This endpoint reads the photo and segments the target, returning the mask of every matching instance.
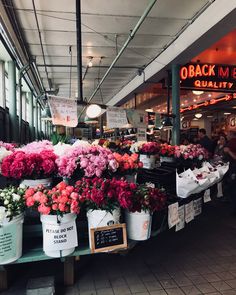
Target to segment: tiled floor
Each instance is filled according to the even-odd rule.
[[[219,201],[207,204],[202,215],[198,219],[193,221],[182,231],[175,233],[173,230],[163,233],[157,237],[146,242],[140,243],[131,251],[126,255],[108,254],[104,254],[82,257],[78,265],[78,280],[75,286],[64,289],[57,284],[59,287],[56,294],[78,295],[128,295],[132,294],[143,295],[196,295],[200,294],[223,295],[236,295],[236,217],[230,215],[229,205]],[[24,278],[16,282],[11,289],[3,294],[25,294],[19,291],[24,289]],[[50,274],[57,273],[55,264],[51,263],[51,267]]]

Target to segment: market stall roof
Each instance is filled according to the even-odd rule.
[[[231,13],[236,6],[236,1],[217,0],[213,1],[203,0],[194,1],[182,0],[161,0],[157,1],[128,47],[102,85],[101,90],[97,92],[92,101],[114,105],[141,86],[145,80],[152,78],[178,57],[183,58],[185,51],[198,39],[225,17]],[[24,40],[31,56],[36,57],[36,64],[45,89],[51,88],[58,91],[59,96],[68,96],[71,84],[71,96],[75,98],[77,91],[76,24],[75,0],[34,0],[44,54],[42,50],[32,0],[19,0],[17,1],[4,1],[5,9],[13,8],[17,21],[18,29],[22,31]],[[89,98],[97,84],[101,79],[143,13],[149,2],[148,0],[122,0],[118,1],[102,0],[81,0],[82,42],[83,88],[83,97]],[[208,45],[210,41],[195,45],[195,52],[199,53],[203,47]],[[227,28],[220,28],[217,39],[233,26],[230,22]],[[72,66],[71,68],[71,58],[68,47],[72,45]],[[88,67],[89,60],[93,63],[93,67]],[[186,53],[185,60],[190,56]]]

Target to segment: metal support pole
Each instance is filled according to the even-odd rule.
[[[179,65],[173,64],[172,67],[172,111],[175,116],[174,121],[172,133],[172,145],[179,145],[180,143],[180,80],[179,69]]]
[[[18,142],[18,137],[17,118],[17,109],[16,90],[16,66],[14,61],[8,61],[8,76],[9,96],[9,110],[10,120],[11,140],[14,142]]]
[[[77,77],[78,85],[77,83],[78,91],[77,89],[78,95],[78,101],[82,102],[83,100],[83,96],[82,77],[82,51],[81,32],[81,5],[80,0],[76,0],[76,27],[77,45],[77,71],[78,79]]]
[[[0,63],[0,106],[2,106],[5,110],[5,88],[6,90],[5,83],[5,62],[1,60]]]
[[[32,92],[28,92],[29,106],[29,121],[30,133],[30,137],[33,142],[34,139],[34,116],[33,99],[33,94]]]
[[[38,140],[39,138],[39,134],[38,127],[39,129],[38,122],[38,104],[36,100],[35,111],[35,139]]]

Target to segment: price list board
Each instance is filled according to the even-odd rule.
[[[91,233],[91,247],[92,253],[100,252],[104,252],[111,251],[119,249],[126,249],[127,247],[127,241],[126,224],[117,224],[117,225],[95,228],[90,229]]]

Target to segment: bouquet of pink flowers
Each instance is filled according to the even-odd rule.
[[[32,208],[36,210],[40,213],[46,215],[59,215],[61,216],[66,213],[73,213],[78,214],[80,211],[79,200],[79,196],[74,187],[68,185],[64,182],[61,182],[55,187],[50,190],[46,189],[42,186],[38,186],[37,188],[28,188],[25,192],[24,196],[26,205],[28,208]]]
[[[176,146],[172,146],[166,143],[162,144],[160,146],[160,156],[169,157],[174,157],[175,155],[175,150]]]
[[[52,142],[51,142],[47,140],[43,140],[41,141],[35,141],[28,144],[19,149],[20,150],[28,154],[35,153],[39,153],[46,150],[50,150],[53,151],[53,146]]]
[[[136,188],[136,185],[132,183],[131,184],[126,181],[122,180],[100,178],[96,178],[90,179],[83,178],[76,182],[76,186],[80,201],[87,209],[95,210],[99,209],[104,210],[110,212],[116,208],[118,208],[122,205],[123,207],[128,206],[127,201],[130,201],[133,194],[133,189]]]
[[[149,142],[142,144],[139,148],[139,152],[143,154],[158,154],[160,149],[160,144],[156,142]]]
[[[139,161],[139,155],[135,153],[131,155],[126,154],[122,155],[121,155],[118,153],[113,153],[114,156],[119,165],[118,170],[118,171],[122,173],[126,172],[127,173],[129,171],[131,173],[139,168],[141,168],[143,167],[143,163]]]
[[[4,148],[8,151],[14,152],[15,148],[15,145],[11,143],[7,143],[2,141],[0,141],[0,148]]]
[[[52,151],[48,150],[44,150],[38,153],[26,153],[22,151],[16,151],[3,159],[1,166],[1,171],[2,175],[9,178],[20,179],[24,178],[27,179],[31,179],[46,178],[51,176],[57,173],[56,156]]]
[[[101,177],[104,172],[107,171],[115,172],[118,168],[118,164],[115,158],[110,150],[99,146],[81,147],[73,147],[67,152],[59,157],[56,162],[58,166],[59,175],[63,177],[71,177],[76,170],[82,171],[86,177],[92,177],[94,176]]]
[[[176,146],[175,149],[175,157],[178,158],[182,158],[185,160],[189,159],[192,160],[199,160],[201,161],[208,158],[208,154],[207,150],[202,147],[201,145],[197,144],[198,145],[192,144],[188,144],[190,145],[184,145]]]

